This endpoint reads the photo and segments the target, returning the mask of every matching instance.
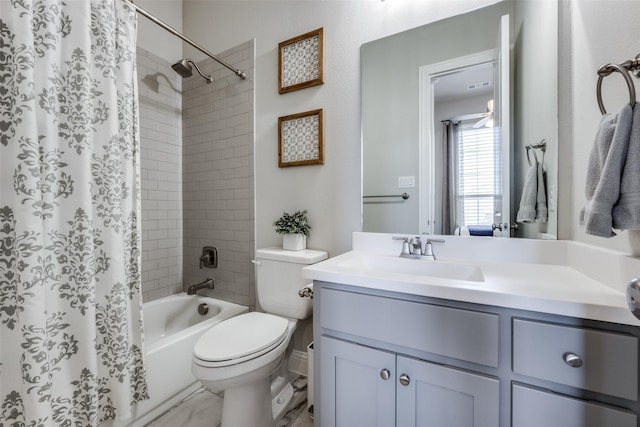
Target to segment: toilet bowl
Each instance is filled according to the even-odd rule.
[[[294,251],[284,251],[281,247],[256,250],[256,260],[257,298],[265,312],[251,312],[231,318],[212,327],[201,336],[194,346],[192,372],[199,381],[214,391],[224,391],[222,427],[273,427],[282,415],[293,394],[293,390],[287,375],[285,356],[298,320],[311,316],[311,304],[309,300],[298,296],[298,290],[307,285],[301,276],[301,268],[327,258],[326,252],[312,250]]]

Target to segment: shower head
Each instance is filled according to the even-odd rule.
[[[207,80],[207,83],[211,83],[213,80],[211,75],[204,75],[195,62],[189,59],[181,59],[181,60],[172,65],[173,70],[177,73],[183,78],[191,77],[193,75],[192,68],[192,64],[196,68],[197,72],[204,78]]]
[[[179,61],[172,65],[172,67],[176,73],[178,73],[181,77],[185,78],[193,76],[192,75],[192,68],[187,59],[183,59]]]

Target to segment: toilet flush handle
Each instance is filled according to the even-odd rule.
[[[261,265],[261,261],[253,259],[252,258],[251,262],[256,265],[259,266]]]

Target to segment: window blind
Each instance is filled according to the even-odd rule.
[[[461,123],[461,130],[458,134],[458,191],[457,216],[458,220],[463,220],[463,225],[489,225],[495,222],[496,212],[500,212],[501,202],[501,173],[500,162],[501,154],[498,133],[496,128],[482,127],[475,129],[473,127],[475,121]]]

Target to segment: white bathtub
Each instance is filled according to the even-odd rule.
[[[191,373],[192,353],[196,341],[208,328],[226,319],[248,311],[248,307],[211,298],[180,293],[149,302],[143,304],[144,337],[146,357],[145,362],[150,399],[139,403],[134,410],[132,419],[124,421],[102,423],[104,427],[142,426],[157,417],[201,386]],[[209,310],[208,314],[202,316],[197,312],[200,303],[207,303]]]

